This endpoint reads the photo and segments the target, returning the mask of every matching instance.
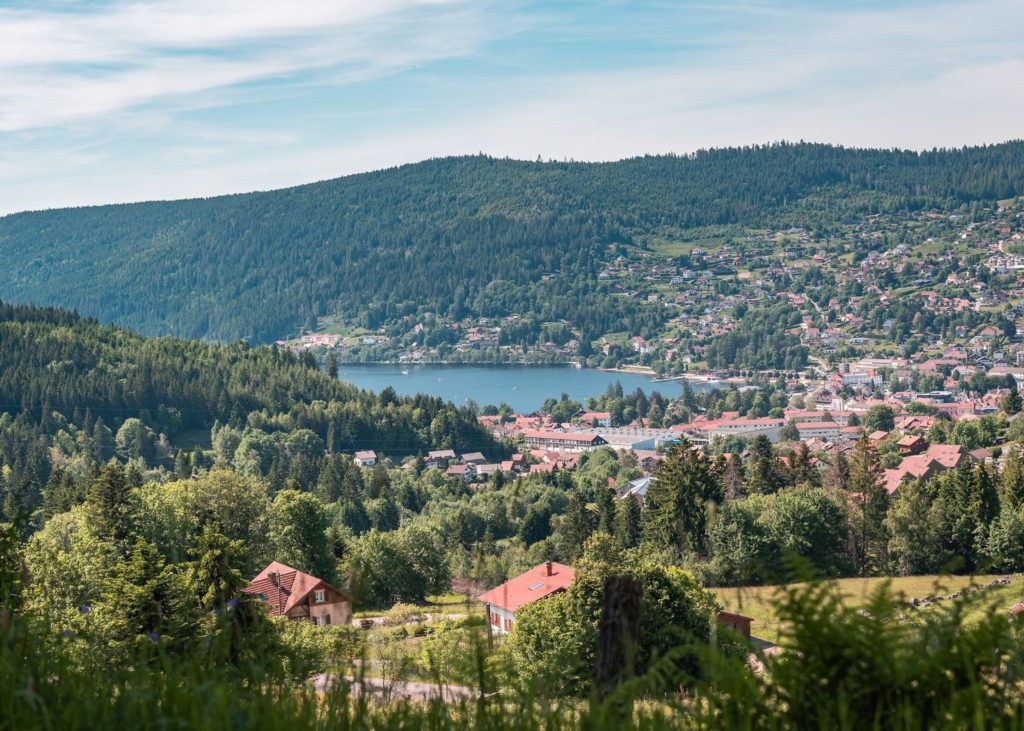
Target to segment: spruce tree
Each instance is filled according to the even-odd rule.
[[[98,475],[91,483],[86,494],[86,506],[89,517],[89,526],[93,533],[102,538],[111,540],[123,548],[125,542],[132,533],[132,514],[129,499],[131,488],[124,470],[120,464],[112,462],[103,467]]]
[[[658,548],[667,548],[679,554],[691,552],[703,555],[706,545],[707,503],[722,501],[722,490],[709,461],[703,454],[693,449],[686,440],[672,447],[660,465],[647,490],[644,509],[644,538]]]
[[[615,528],[615,536],[622,548],[626,549],[633,548],[639,545],[641,538],[641,529],[642,512],[639,501],[635,497],[629,496],[618,502],[616,513]]]

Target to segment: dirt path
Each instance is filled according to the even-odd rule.
[[[407,681],[390,682],[379,678],[364,678],[360,680],[349,677],[339,678],[325,674],[320,674],[314,677],[314,686],[317,690],[324,691],[340,680],[350,684],[354,695],[366,692],[380,697],[386,700],[400,700],[423,701],[442,699],[449,702],[470,699],[476,697],[477,691],[471,687],[452,685],[439,686],[435,684]]]

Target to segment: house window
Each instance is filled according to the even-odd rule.
[[[324,603],[326,599],[326,594],[325,590],[316,590],[314,593],[314,599],[315,603]]]

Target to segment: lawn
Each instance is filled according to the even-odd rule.
[[[885,581],[891,581],[894,592],[907,599],[950,594],[972,584],[984,585],[1000,576],[929,576],[881,578],[860,578],[842,579],[837,582],[842,593],[850,605],[856,607],[865,604],[869,596]],[[713,588],[724,609],[749,616],[755,620],[752,626],[752,635],[773,642],[778,640],[781,625],[773,613],[775,586],[753,587]],[[1024,582],[1020,575],[1015,575],[1008,586],[1000,586],[987,590],[984,596],[1002,612],[1024,598]]]
[[[418,602],[413,605],[420,608],[424,613],[437,616],[442,615],[483,615],[484,609],[483,604],[475,599],[471,599],[462,594],[454,593],[428,596],[424,602]],[[379,617],[387,614],[388,608],[371,608],[360,610],[353,613],[353,619],[357,620],[374,617]]]

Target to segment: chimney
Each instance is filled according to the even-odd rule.
[[[273,586],[279,586],[279,576],[278,572],[271,572],[267,575]]]
[[[551,561],[547,561],[545,565],[546,571],[546,576],[550,577],[551,575],[552,577],[552,563]]]

